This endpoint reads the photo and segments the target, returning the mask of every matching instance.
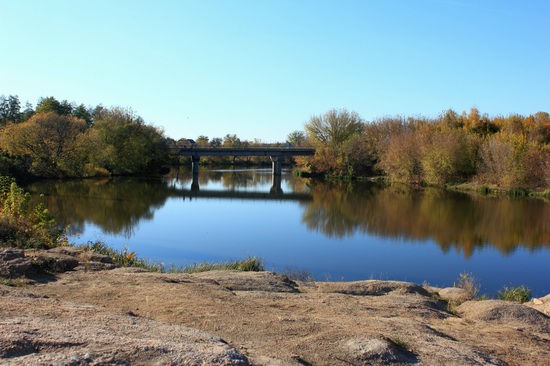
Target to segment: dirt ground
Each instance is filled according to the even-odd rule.
[[[284,276],[268,272],[215,271],[198,274],[162,274],[119,268],[94,272],[80,271],[65,272],[20,290],[1,286],[0,309],[4,331],[3,346],[16,350],[0,359],[9,364],[55,360],[56,364],[129,364],[348,365],[422,364],[427,365],[550,365],[550,317],[528,306],[498,301],[470,301],[449,312],[445,303],[433,293],[418,285],[393,281],[323,282],[293,282]],[[33,334],[41,331],[41,318],[81,331],[90,327],[90,333],[78,334],[81,345],[38,347],[25,352],[20,346]],[[187,358],[180,355],[187,350],[174,348],[169,351],[181,358],[150,355],[159,344],[169,343],[180,337],[189,337],[188,331],[197,331],[191,343],[196,346],[198,336],[205,347],[192,350]],[[124,343],[131,334],[146,346],[132,347]],[[51,356],[56,353],[77,354],[80,346],[82,355],[68,359]],[[59,330],[51,331],[50,337],[60,339]],[[40,337],[47,338],[49,328],[45,327]],[[134,354],[123,355],[123,349],[131,349]],[[41,350],[51,355],[40,360]],[[15,297],[12,291],[24,291]],[[100,334],[112,336],[103,339]]]

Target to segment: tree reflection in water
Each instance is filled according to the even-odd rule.
[[[445,253],[453,249],[469,258],[476,249],[494,245],[501,253],[508,254],[519,248],[535,249],[550,246],[550,204],[541,200],[505,197],[489,197],[432,189],[415,190],[404,186],[383,187],[363,182],[329,182],[306,180],[290,175],[285,175],[283,189],[285,193],[309,193],[312,200],[299,202],[303,210],[302,221],[306,227],[330,237],[342,238],[354,236],[358,232],[388,238],[401,238],[417,241],[434,240]],[[191,189],[192,175],[188,170],[179,169],[162,178],[152,179],[117,179],[40,182],[26,187],[35,202],[43,202],[60,224],[70,226],[69,235],[75,236],[83,232],[86,223],[92,223],[108,234],[123,234],[129,238],[142,220],[152,220],[156,210],[164,206],[168,198],[181,197],[181,189]],[[264,191],[268,193],[272,185],[272,176],[266,171],[205,171],[199,174],[199,185],[227,191]],[[239,204],[238,200],[227,204]]]
[[[519,247],[524,247],[531,250],[550,246],[550,205],[542,200],[505,197],[490,197],[433,189],[414,189],[404,186],[381,187],[373,184],[357,182],[312,182],[310,186],[313,200],[305,205],[303,219],[307,227],[333,237],[353,236],[356,231],[363,232],[384,237],[403,238],[410,240],[435,240],[445,253],[453,248],[458,252],[463,252],[465,257],[470,257],[476,249],[489,245],[495,247],[504,254],[509,254]]]

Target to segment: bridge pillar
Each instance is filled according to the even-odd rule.
[[[272,178],[272,186],[270,189],[270,194],[275,196],[282,195],[284,193],[282,189],[281,184],[282,179],[280,175],[273,175]]]
[[[198,173],[193,173],[192,177],[191,192],[194,193],[199,192],[200,190],[199,182],[198,177]]]
[[[272,172],[273,176],[280,176],[282,173],[282,163],[283,157],[277,156],[270,156],[270,158],[272,162]]]
[[[192,169],[193,175],[198,175],[199,171],[199,166],[200,156],[196,155],[195,155],[193,156],[192,157]]]

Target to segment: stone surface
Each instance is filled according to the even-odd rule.
[[[321,282],[317,283],[317,289],[321,292],[328,292],[337,293],[360,296],[380,296],[390,294],[419,294],[425,296],[430,296],[430,293],[423,287],[412,283],[397,281],[366,280],[364,281],[342,282]]]
[[[366,339],[354,339],[346,341],[346,345],[363,362],[367,362],[371,365],[406,364],[413,364],[418,362],[416,355],[406,349],[402,345],[398,345],[393,341],[388,339],[374,338],[368,338]]]
[[[546,333],[550,333],[550,317],[528,306],[516,303],[499,300],[487,300],[483,301],[469,301],[457,307],[457,311],[460,316],[465,319],[481,321],[485,322],[504,323],[510,326],[522,328],[527,327]]]
[[[205,279],[209,279],[222,286],[230,290],[239,291],[258,291],[281,292],[297,292],[296,284],[285,276],[271,272],[254,272],[232,271],[209,271],[195,274],[195,277]]]
[[[550,357],[548,317],[533,307],[547,305],[549,296],[525,305],[500,301],[469,301],[458,307],[457,313],[448,312],[446,303],[416,284],[394,281],[315,282],[291,281],[284,276],[270,272],[215,271],[201,274],[172,274],[152,273],[136,268],[118,268],[93,272],[84,269],[83,252],[60,250],[42,256],[67,256],[80,259],[73,271],[36,277],[33,285],[23,282],[24,288],[0,287],[0,364],[102,365],[121,364],[158,365],[247,365],[351,365],[544,365]],[[18,253],[6,253],[3,258],[17,259],[22,259]],[[106,263],[99,259],[87,263]]]
[[[23,250],[15,248],[0,248],[0,276],[9,277],[18,277],[23,276],[30,270],[32,266],[31,261],[25,258]]]
[[[453,287],[447,287],[449,288],[444,288],[438,291],[438,295],[444,300],[456,303],[462,303],[466,301],[471,300],[472,298],[471,294],[467,291],[461,288]]]
[[[160,365],[249,365],[248,359],[221,339],[201,331],[183,326],[138,317],[132,313],[106,311],[96,306],[59,301],[54,299],[33,297],[16,290],[5,291],[0,298],[1,327],[0,338],[0,363],[7,365]]]
[[[535,309],[539,311],[548,316],[550,316],[550,294],[546,296],[545,297],[532,299],[531,301],[524,304],[525,305]]]

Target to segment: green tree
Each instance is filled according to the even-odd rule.
[[[20,102],[17,95],[11,95],[7,97],[1,94],[0,99],[0,126],[6,125],[8,123],[13,123],[20,122],[22,117],[21,108]]]
[[[197,139],[196,142],[197,146],[202,147],[207,147],[209,144],[209,139],[208,137],[204,135],[200,135]]]
[[[355,112],[350,112],[344,109],[340,110],[332,109],[322,115],[311,117],[305,126],[307,133],[309,139],[316,142],[333,144],[333,145],[337,146],[343,143],[355,134],[360,134],[363,129],[363,121],[359,115]]]
[[[287,135],[287,142],[292,145],[298,146],[302,145],[305,141],[306,140],[306,136],[304,132],[296,130]]]
[[[21,121],[26,121],[30,119],[35,113],[35,112],[31,103],[27,101],[25,105],[25,108],[21,114]]]
[[[41,98],[38,104],[36,109],[36,113],[41,113],[54,112],[60,115],[70,115],[73,110],[73,106],[69,102],[65,100],[60,103],[56,98],[52,97],[47,97],[45,98]]]
[[[223,143],[223,140],[221,138],[217,137],[213,138],[212,138],[209,143],[210,147],[221,147]]]
[[[134,174],[149,171],[156,171],[168,161],[168,153],[163,132],[152,126],[146,125],[141,117],[137,115],[130,109],[116,108],[101,111],[102,119],[95,121],[93,127],[89,129],[86,135],[86,145],[95,147],[89,161],[95,166],[104,168],[114,174]]]
[[[73,110],[72,115],[85,121],[88,127],[92,127],[93,120],[92,113],[90,109],[85,107],[82,103]]]
[[[84,121],[71,116],[61,116],[54,112],[47,113],[37,113],[27,121],[19,124],[10,124],[3,130],[2,148],[12,155],[27,156],[31,162],[31,172],[40,176],[52,177],[71,176],[79,176],[84,163],[84,158],[80,151],[78,141],[86,126]]]
[[[223,144],[221,144],[225,147],[240,147],[242,144],[241,140],[238,138],[236,134],[228,134],[224,137],[223,142]]]
[[[464,181],[474,175],[476,171],[476,162],[478,153],[479,141],[475,134],[470,134],[461,129],[450,129],[446,128],[440,129],[432,125],[427,128],[422,139],[421,150],[421,161],[423,173],[423,179],[428,183],[438,185],[443,185],[448,183]]]

